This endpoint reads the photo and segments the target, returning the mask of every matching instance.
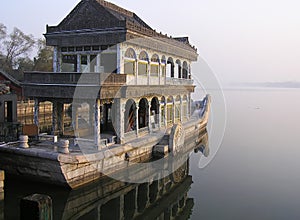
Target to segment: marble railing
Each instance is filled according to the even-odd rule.
[[[183,79],[175,78],[167,77],[166,80],[166,84],[169,85],[193,85],[193,80],[191,79]]]
[[[126,74],[104,73],[87,73],[67,72],[25,72],[24,75],[24,79],[23,83],[28,84],[78,84],[76,83],[85,84],[108,85],[122,85],[126,83]]]

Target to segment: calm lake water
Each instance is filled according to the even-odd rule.
[[[203,169],[197,168],[201,153],[192,153],[189,161],[171,176],[162,181],[154,182],[150,185],[136,185],[120,183],[112,180],[104,183],[100,183],[75,191],[68,191],[64,189],[26,182],[22,182],[9,179],[6,183],[5,202],[5,219],[19,219],[19,203],[21,198],[32,193],[41,193],[50,195],[53,199],[54,213],[54,219],[120,219],[120,213],[130,220],[135,209],[142,213],[136,218],[153,219],[160,215],[162,219],[173,219],[176,215],[178,219],[245,219],[300,219],[300,177],[299,173],[300,163],[300,133],[300,90],[284,89],[263,89],[261,90],[233,90],[224,92],[226,100],[227,112],[227,122],[224,138],[219,150],[214,159]],[[208,146],[212,149],[217,146]],[[146,205],[145,200],[149,200]]]
[[[283,89],[279,90],[269,89],[260,90],[225,91],[227,110],[227,122],[225,135],[221,146],[214,160],[204,169],[198,169],[196,165],[198,160],[194,154],[191,158],[191,173],[194,183],[188,195],[196,200],[191,219],[300,219],[300,177],[299,173],[300,163],[299,157],[300,153],[300,132],[300,90]]]

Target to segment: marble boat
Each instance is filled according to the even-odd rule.
[[[188,145],[198,143],[208,121],[210,105],[210,96],[206,96],[193,112],[192,107],[192,94],[195,90],[191,65],[198,59],[197,49],[190,44],[188,37],[171,37],[157,32],[134,13],[109,2],[101,0],[82,0],[58,26],[47,26],[45,36],[47,45],[53,47],[53,72],[24,72],[24,79],[21,84],[24,92],[24,96],[34,101],[34,126],[37,131],[36,136],[52,138],[52,143],[45,141],[28,142],[25,131],[20,142],[0,145],[0,168],[9,173],[46,182],[76,188],[93,181],[104,175],[111,175],[141,162],[148,161],[154,156],[164,157],[182,153]],[[39,120],[40,102],[52,102],[52,134],[43,135],[39,134]],[[65,125],[65,117],[71,117],[72,125]],[[66,105],[70,111],[66,112]]]

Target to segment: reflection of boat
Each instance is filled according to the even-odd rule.
[[[206,135],[202,138],[201,143],[200,141],[198,145],[194,150],[194,151],[196,154],[199,150],[205,157],[208,157],[210,152],[209,150],[208,143],[208,136],[206,132]]]
[[[54,219],[114,219],[155,219],[159,218],[164,219],[174,219],[179,216],[182,219],[188,219],[194,204],[193,199],[188,198],[188,192],[192,183],[192,178],[189,174],[189,160],[187,159],[175,170],[170,174],[161,179],[154,180],[147,183],[131,184],[121,181],[114,180],[110,178],[105,178],[83,187],[66,192],[63,188],[49,187],[41,185],[35,186],[36,183],[18,183],[18,180],[8,184],[6,195],[6,208],[5,213],[8,218],[18,218],[17,213],[13,212],[12,208],[18,203],[19,199],[32,193],[48,194],[52,198]],[[166,162],[166,166],[176,167],[176,160]],[[205,145],[206,138],[207,132],[200,141]],[[142,170],[135,174],[141,176],[144,171]],[[194,149],[190,149],[187,154]]]
[[[193,200],[187,197],[187,193],[192,183],[192,177],[188,175],[188,161],[182,167],[169,176],[163,179],[154,181],[150,183],[134,184],[128,184],[123,182],[119,182],[111,180],[107,183],[103,182],[97,185],[93,184],[92,186],[97,186],[72,191],[67,199],[62,219],[77,219],[82,216],[98,216],[102,219],[130,219],[155,219],[161,216],[165,216],[165,220],[169,216],[175,217],[179,215],[183,217],[183,212],[186,216],[191,212],[189,211],[193,206]]]
[[[4,200],[4,196],[3,192],[1,196],[1,192],[0,194],[0,219],[4,219],[4,203],[3,198]]]

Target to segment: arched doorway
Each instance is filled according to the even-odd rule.
[[[151,101],[151,105],[150,109],[151,113],[150,116],[151,114],[151,118],[150,120],[152,125],[153,123],[155,127],[157,127],[159,122],[159,101],[157,97],[153,97]]]
[[[138,113],[139,121],[138,119],[139,123],[139,129],[144,128],[148,126],[148,103],[147,99],[143,98],[142,98],[139,103],[139,109]]]
[[[124,129],[125,133],[135,130],[136,130],[136,106],[135,102],[131,99],[129,99],[126,103],[125,107],[124,120]]]

